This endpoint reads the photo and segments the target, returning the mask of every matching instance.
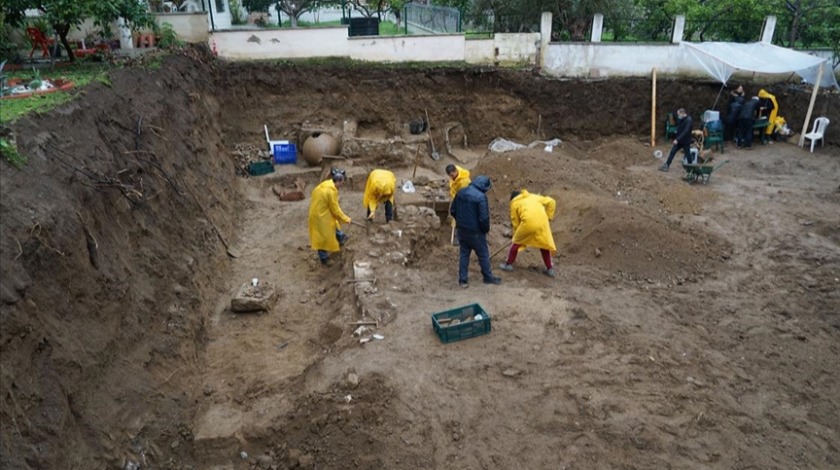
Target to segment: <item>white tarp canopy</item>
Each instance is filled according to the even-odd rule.
[[[745,43],[709,42],[698,43],[682,42],[682,45],[707,73],[725,84],[736,70],[770,74],[796,73],[808,83],[813,84],[817,79],[820,64],[825,63],[820,86],[840,88],[833,73],[832,64],[826,59],[761,42],[755,43]]]

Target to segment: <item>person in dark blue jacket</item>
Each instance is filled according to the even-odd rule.
[[[470,185],[457,193],[450,207],[450,215],[455,218],[460,249],[459,272],[459,285],[465,289],[468,285],[468,270],[471,252],[475,251],[478,258],[484,283],[489,284],[501,284],[501,279],[493,275],[490,262],[489,251],[486,236],[490,229],[490,218],[488,201],[486,193],[492,186],[489,177],[481,175],[474,179]]]
[[[694,163],[691,154],[690,149],[692,141],[692,137],[691,133],[693,124],[692,118],[687,113],[685,109],[681,108],[677,111],[678,122],[672,148],[667,160],[659,169],[662,171],[667,172],[678,150],[682,149],[685,155],[685,159],[690,163]]]

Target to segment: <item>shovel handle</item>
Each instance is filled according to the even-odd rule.
[[[503,246],[495,251],[494,253],[490,255],[490,259],[491,259],[501,252],[506,249],[510,246],[512,242],[509,242]]]
[[[364,228],[367,233],[369,230],[369,226],[358,222],[354,221],[351,220],[350,224],[356,226],[361,227],[359,228]]]

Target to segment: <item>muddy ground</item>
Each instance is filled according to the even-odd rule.
[[[707,185],[688,185],[676,169],[660,174],[649,141],[650,84],[646,80],[555,81],[517,70],[225,64],[194,51],[170,57],[159,71],[136,66],[112,73],[111,87],[92,85],[81,98],[47,115],[27,117],[12,126],[29,164],[20,172],[3,163],[0,190],[0,354],[0,463],[5,468],[679,468],[836,468],[840,463],[840,183],[840,134],[829,125],[828,145],[812,154],[786,142],[761,145],[749,152],[728,148]],[[400,219],[386,226],[380,218],[369,231],[350,226],[350,241],[330,269],[321,267],[307,245],[308,196],[321,171],[299,163],[255,179],[237,176],[236,148],[264,145],[263,123],[273,137],[296,140],[314,130],[333,130],[344,138],[343,157],[352,181],[340,196],[348,215],[362,221],[361,191],[366,173],[374,167],[390,167],[401,180],[410,179],[418,156],[418,193],[398,195]],[[458,163],[493,178],[491,252],[504,245],[508,238],[507,194],[520,186],[556,198],[559,210],[551,226],[558,245],[556,280],[541,275],[539,253],[523,252],[501,286],[484,286],[474,265],[469,289],[457,288],[457,249],[449,244],[450,230],[430,209],[446,163]],[[431,330],[431,313],[478,302],[492,315],[493,332],[485,336],[444,346]],[[662,80],[659,84],[659,113],[683,106],[697,114],[716,100],[718,84]],[[279,288],[279,301],[263,314],[231,314],[230,297],[254,276]],[[802,123],[808,93],[779,84],[774,88],[787,121]],[[488,142],[499,136],[525,143],[557,137],[565,141],[549,153],[542,147],[501,154],[486,152]],[[441,161],[432,160],[424,138],[407,134],[406,123],[428,111]],[[307,200],[281,203],[271,189],[289,187],[296,177],[307,183]],[[840,123],[840,96],[822,95],[815,112]],[[469,141],[445,152],[444,129],[457,122]],[[358,321],[376,321],[381,340],[359,345]],[[240,257],[228,258],[217,231]]]

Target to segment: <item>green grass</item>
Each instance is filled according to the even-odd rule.
[[[403,26],[397,25],[389,21],[383,21],[379,23],[379,34],[382,36],[390,36],[405,35],[405,31]]]
[[[2,137],[0,140],[0,152],[9,163],[16,168],[20,169],[27,161],[26,157],[19,153],[14,142]]]
[[[38,73],[42,78],[51,79],[65,79],[73,82],[76,86],[69,91],[61,91],[45,94],[36,94],[26,98],[3,99],[0,108],[0,122],[7,123],[33,112],[44,113],[75,98],[81,92],[81,88],[90,83],[95,82],[102,83],[107,86],[112,86],[108,73],[113,67],[100,64],[78,64],[69,67],[52,70],[40,70],[34,73],[31,69],[11,72],[7,72],[8,79],[20,78],[26,81],[32,80]]]

